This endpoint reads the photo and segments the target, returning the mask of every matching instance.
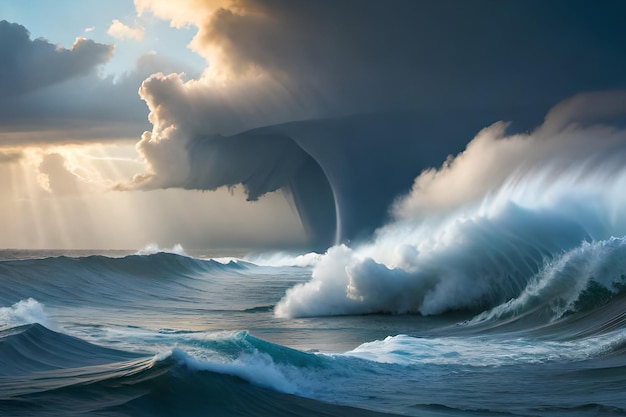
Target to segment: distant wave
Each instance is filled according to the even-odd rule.
[[[288,266],[303,267],[310,267],[314,266],[318,263],[322,256],[321,254],[315,252],[311,252],[303,254],[293,254],[286,252],[275,252],[273,253],[265,253],[253,255],[246,255],[245,260],[261,266],[282,267]]]
[[[0,262],[0,273],[4,272],[8,276],[14,271],[20,268],[27,267],[33,270],[35,276],[40,269],[48,272],[62,269],[67,270],[78,270],[96,271],[101,268],[111,272],[121,271],[125,273],[156,276],[163,275],[173,272],[183,273],[187,272],[230,269],[245,269],[245,263],[240,263],[234,260],[226,263],[220,262],[210,259],[204,259],[194,258],[187,255],[165,251],[155,250],[142,250],[136,254],[119,257],[112,257],[100,255],[94,255],[78,257],[57,256],[40,259],[5,260]]]
[[[421,338],[404,335],[390,336],[385,339],[366,343],[345,354],[346,355],[383,363],[405,365],[403,366],[432,364],[439,365],[470,366],[479,367],[546,363],[559,361],[564,362],[582,361],[611,355],[617,353],[624,355],[626,342],[626,331],[616,331],[597,336],[564,341],[545,341],[521,337],[513,338],[485,338],[478,336],[466,337],[435,337]]]
[[[247,269],[251,264],[238,261],[220,262],[209,259],[201,259],[165,252],[157,252],[152,254],[140,255],[130,255],[123,257],[111,257],[96,255],[81,257],[70,257],[62,256],[39,259],[10,260],[0,261],[0,301],[8,305],[29,297],[39,300],[65,300],[70,293],[73,302],[90,301],[95,305],[106,303],[113,305],[142,298],[145,294],[149,298],[166,298],[172,293],[171,288],[184,286],[188,287],[188,291],[194,291],[193,280],[198,277],[216,277],[220,275],[236,274]]]

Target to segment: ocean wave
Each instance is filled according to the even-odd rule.
[[[315,355],[298,352],[254,338],[245,332],[234,332],[215,335],[210,346],[226,356],[236,355],[232,360],[207,360],[177,348],[163,354],[152,356],[100,347],[71,336],[55,332],[37,324],[30,324],[5,330],[0,333],[0,414],[15,416],[39,415],[60,416],[69,412],[59,404],[71,404],[71,413],[83,415],[130,415],[135,416],[210,415],[309,416],[325,415],[332,416],[379,416],[377,412],[325,403],[299,396],[285,395],[298,393],[293,373],[300,366],[303,370],[320,365]],[[303,363],[303,358],[311,359],[312,363]]]
[[[506,318],[531,314],[545,316],[547,321],[553,321],[574,313],[590,312],[603,306],[626,292],[626,238],[611,238],[606,240],[595,242],[584,242],[579,246],[547,262],[544,266],[531,280],[519,296],[475,317],[473,322]]]
[[[77,338],[50,330],[40,324],[35,323],[10,328],[0,331],[0,401],[44,391],[52,390],[73,384],[85,383],[119,374],[121,370],[128,372],[131,367],[143,366],[140,355],[97,346]]]
[[[224,263],[208,259],[202,259],[162,252],[146,255],[130,255],[123,257],[110,257],[99,255],[80,257],[71,257],[63,256],[38,259],[12,260],[0,261],[0,302],[11,304],[28,297],[45,301],[70,299],[74,303],[87,302],[117,304],[145,298],[171,297],[179,290],[184,290],[188,293],[198,292],[198,285],[193,281],[214,277],[236,275],[250,267],[246,262],[233,262]]]
[[[557,245],[544,235],[536,234],[534,238],[539,244],[524,242],[518,233],[514,243],[494,241],[493,228],[499,233],[508,234],[513,230],[502,231],[501,227],[493,227],[493,222],[478,224],[463,225],[471,238],[435,248],[431,254],[419,255],[407,249],[415,266],[391,268],[366,257],[360,257],[358,252],[344,246],[332,248],[313,271],[312,280],[289,289],[275,309],[278,316],[301,316],[388,313],[400,314],[404,313],[437,314],[459,310],[478,311],[472,322],[494,321],[509,322],[513,319],[525,319],[535,325],[548,323],[576,313],[591,312],[602,307],[626,292],[626,238],[613,238],[597,241],[583,241],[578,245]],[[524,231],[530,235],[535,233],[526,223]],[[572,247],[567,250],[558,247]]]
[[[516,298],[532,283],[542,276],[551,262],[558,262],[562,255],[579,247],[626,235],[626,221],[619,214],[626,210],[623,188],[626,183],[626,131],[623,127],[624,109],[615,104],[624,99],[624,92],[576,96],[556,106],[547,114],[543,124],[531,132],[520,134],[507,133],[507,123],[496,123],[480,131],[461,153],[450,157],[439,167],[425,170],[416,178],[410,193],[399,197],[391,208],[392,220],[376,232],[370,242],[332,247],[316,264],[310,282],[293,287],[276,306],[275,313],[281,317],[383,313],[432,315],[461,310],[482,312]],[[608,276],[595,276],[594,282],[612,280],[626,273],[624,263],[617,263]],[[583,256],[597,256],[587,250]],[[582,282],[576,277],[570,277],[572,282]]]
[[[623,330],[602,335],[561,342],[519,337],[416,337],[400,335],[365,343],[346,353],[307,353],[259,339],[245,331],[219,332],[157,332],[135,331],[133,345],[159,349],[162,353],[133,352],[94,345],[84,340],[48,329],[37,323],[5,329],[0,334],[0,414],[15,416],[45,415],[54,416],[68,415],[129,416],[209,415],[308,416],[382,416],[369,409],[413,415],[442,415],[428,407],[435,400],[450,411],[482,408],[487,415],[503,409],[496,396],[474,398],[464,379],[450,379],[450,375],[460,375],[472,381],[488,381],[493,376],[523,371],[528,384],[533,382],[533,395],[541,395],[542,374],[554,366],[563,372],[562,376],[552,374],[558,381],[585,380],[585,375],[621,371],[624,361],[626,334]],[[513,384],[508,388],[519,389],[515,374],[495,385],[484,383],[479,389],[485,394],[502,388],[501,384]],[[624,403],[609,392],[607,400],[599,403],[603,408]],[[452,398],[447,397],[438,384],[455,387],[457,394]],[[386,407],[390,398],[400,399],[392,410]],[[580,415],[593,415],[593,410],[587,410]],[[69,412],[62,404],[72,404]]]

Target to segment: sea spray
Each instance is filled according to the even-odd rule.
[[[25,324],[37,323],[46,326],[50,325],[49,320],[43,305],[33,298],[27,298],[29,299],[22,300],[14,304],[10,307],[0,307],[0,327],[7,327]]]
[[[455,310],[485,310],[517,297],[545,265],[586,242],[593,242],[626,235],[626,219],[618,214],[626,211],[626,200],[623,193],[626,181],[626,130],[605,123],[624,116],[624,109],[614,107],[626,93],[619,92],[575,97],[555,107],[547,116],[544,124],[531,133],[506,136],[506,124],[498,123],[481,131],[462,153],[448,160],[438,169],[425,170],[415,181],[411,193],[397,201],[393,208],[394,220],[378,231],[371,242],[353,247],[339,246],[331,249],[317,262],[310,281],[290,289],[276,306],[275,313],[280,317],[378,313],[419,313],[424,315],[439,314]],[[596,104],[587,110],[581,103]]]

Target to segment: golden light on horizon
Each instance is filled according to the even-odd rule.
[[[268,195],[255,203],[246,202],[243,189],[239,187],[233,190],[221,189],[211,192],[177,189],[115,191],[113,185],[130,179],[134,174],[145,171],[145,165],[139,158],[133,142],[107,144],[32,146],[19,149],[21,159],[0,164],[0,178],[7,178],[0,185],[0,211],[3,221],[0,225],[0,247],[16,249],[140,249],[151,243],[167,248],[179,243],[186,247],[205,247],[222,242],[248,241],[262,243],[270,236],[278,241],[285,240],[301,243],[305,236],[300,221],[278,192]]]

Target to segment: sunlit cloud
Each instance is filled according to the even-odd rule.
[[[116,19],[114,19],[106,32],[111,36],[118,39],[130,39],[138,41],[142,40],[145,32],[145,28],[136,24],[133,28],[127,25]]]
[[[175,2],[164,0],[134,0],[135,7],[140,17],[149,12],[160,18],[169,20],[171,25],[178,28],[191,24],[199,26],[215,11],[223,7],[227,7],[236,2],[229,0],[182,0]]]
[[[95,29],[95,28],[93,25],[92,27],[88,27],[84,29],[84,32],[87,33],[93,32]]]

